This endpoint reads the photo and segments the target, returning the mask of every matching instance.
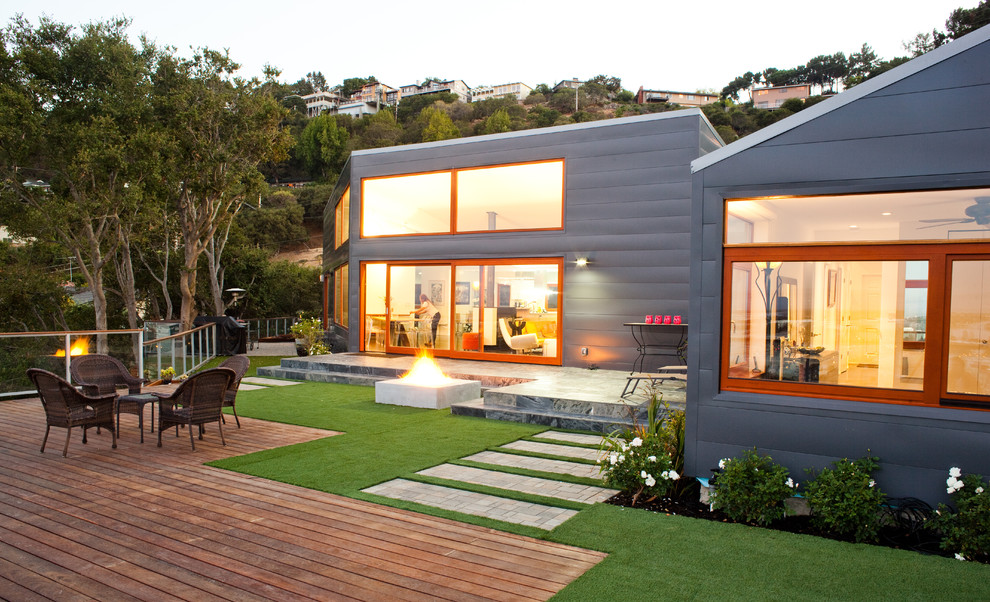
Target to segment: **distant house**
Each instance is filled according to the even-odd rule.
[[[299,97],[305,102],[307,110],[307,116],[311,118],[328,111],[332,113],[335,112],[337,107],[340,103],[340,96],[334,93],[326,91],[318,91],[311,94],[304,95]]]
[[[636,96],[636,104],[659,103],[669,103],[676,104],[687,107],[699,107],[713,103],[719,100],[719,95],[695,92],[680,92],[661,90],[645,90],[641,86]]]
[[[552,89],[553,92],[557,92],[564,89],[571,89],[578,90],[583,83],[576,78],[573,78],[569,80],[563,80],[555,85]]]
[[[406,97],[416,95],[433,94],[437,94],[445,92],[453,94],[462,102],[469,102],[471,91],[468,85],[462,80],[451,80],[440,82],[430,80],[421,84],[412,84],[401,87],[401,95]]]
[[[377,103],[361,101],[360,100],[341,103],[336,108],[334,112],[340,114],[350,115],[357,118],[379,112],[379,106]]]
[[[811,96],[811,88],[810,84],[798,84],[796,85],[788,85],[763,88],[754,88],[751,95],[755,108],[772,110],[778,108],[786,101],[792,99],[797,99],[804,100]]]
[[[385,104],[394,104],[394,102],[390,102],[389,97],[398,98],[399,90],[390,86],[377,82],[370,82],[364,86],[350,97],[350,101],[355,102],[362,102],[379,106]]]
[[[525,84],[516,81],[516,83],[504,84],[493,86],[483,86],[475,88],[471,90],[471,102],[476,102],[496,98],[506,97],[511,95],[516,97],[517,101],[522,101],[532,92],[532,88]]]
[[[950,466],[967,473],[990,474],[990,146],[990,26],[986,26],[692,162],[693,196],[688,379],[685,473],[707,477],[720,460],[756,447],[798,476],[842,458],[880,457],[877,482],[888,495],[948,502],[945,483]]]

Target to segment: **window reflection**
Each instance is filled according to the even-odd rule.
[[[728,374],[730,378],[738,378],[913,390],[922,389],[928,264],[924,261],[797,261],[785,262],[762,261],[754,263],[735,261],[732,265],[732,294],[730,312]]]

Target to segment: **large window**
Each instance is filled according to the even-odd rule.
[[[990,233],[990,189],[973,189],[832,197],[774,198],[727,201],[723,318],[722,389],[892,402],[978,406],[990,404],[990,291],[990,259],[984,243],[975,242]]]
[[[344,264],[333,272],[334,299],[333,308],[333,319],[336,324],[346,326],[348,323],[347,319],[348,313],[348,264]]]
[[[349,185],[344,191],[339,202],[335,208],[335,228],[334,249],[338,248],[349,239],[350,201],[350,190]]]
[[[370,237],[544,229],[559,229],[563,227],[564,160],[553,160],[533,163],[492,166],[439,172],[368,178],[362,180],[362,236]]]

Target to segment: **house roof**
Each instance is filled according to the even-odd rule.
[[[696,108],[628,117],[624,117],[572,124],[530,129],[438,141],[353,151],[351,156],[356,156],[394,152],[404,152],[415,149],[478,143],[487,140],[543,135],[557,132],[588,129],[639,123],[647,121],[670,119],[696,115],[700,117],[704,126],[708,128],[718,141],[723,145],[724,142],[701,110]]]
[[[691,164],[692,174],[783,134],[916,74],[962,53],[990,40],[990,24],[959,39],[927,53],[835,96],[812,106],[728,145],[695,160]]]

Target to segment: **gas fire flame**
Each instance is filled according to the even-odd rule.
[[[70,356],[79,356],[88,354],[89,346],[89,340],[86,338],[77,338],[70,348]],[[65,357],[65,349],[56,350],[55,357]]]
[[[428,350],[422,349],[417,352],[417,358],[411,369],[400,377],[400,379],[410,384],[422,386],[439,386],[445,384],[453,379],[445,375],[437,364]]]

